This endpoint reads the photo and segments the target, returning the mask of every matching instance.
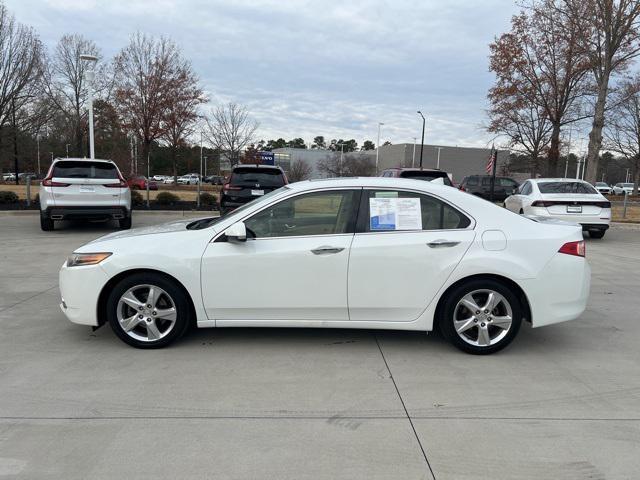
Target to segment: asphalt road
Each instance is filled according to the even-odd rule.
[[[456,351],[438,336],[410,332],[291,329],[213,329],[193,331],[172,348],[156,351],[137,351],[120,342],[108,327],[96,331],[69,323],[58,308],[57,271],[67,254],[85,242],[111,230],[108,225],[80,226],[43,234],[34,215],[0,216],[0,478],[36,479],[181,478],[268,479],[625,479],[638,478],[640,435],[640,228],[621,227],[610,230],[603,240],[587,240],[588,257],[594,271],[589,308],[578,321],[537,329],[523,328],[511,347],[495,356],[475,357]],[[133,224],[159,223],[175,216],[138,215]]]

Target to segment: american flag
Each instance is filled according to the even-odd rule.
[[[485,168],[487,174],[491,175],[493,173],[494,165],[496,160],[497,152],[492,145],[492,148],[491,153]]]

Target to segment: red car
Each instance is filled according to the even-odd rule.
[[[147,190],[147,181],[146,177],[142,176],[138,176],[136,177],[132,177],[128,179],[127,183],[132,190]],[[157,184],[153,179],[149,183],[149,190],[158,190]]]

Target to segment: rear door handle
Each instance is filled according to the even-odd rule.
[[[312,253],[316,255],[336,254],[344,250],[344,248],[342,247],[341,247],[322,246],[315,249],[311,250]]]
[[[426,244],[431,248],[437,248],[452,247],[457,245],[461,242],[459,241],[451,241],[442,239],[438,239],[428,243]]]

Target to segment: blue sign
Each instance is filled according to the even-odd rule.
[[[259,152],[261,164],[270,165],[275,165],[275,157],[273,152],[266,152],[262,151],[264,152]]]

